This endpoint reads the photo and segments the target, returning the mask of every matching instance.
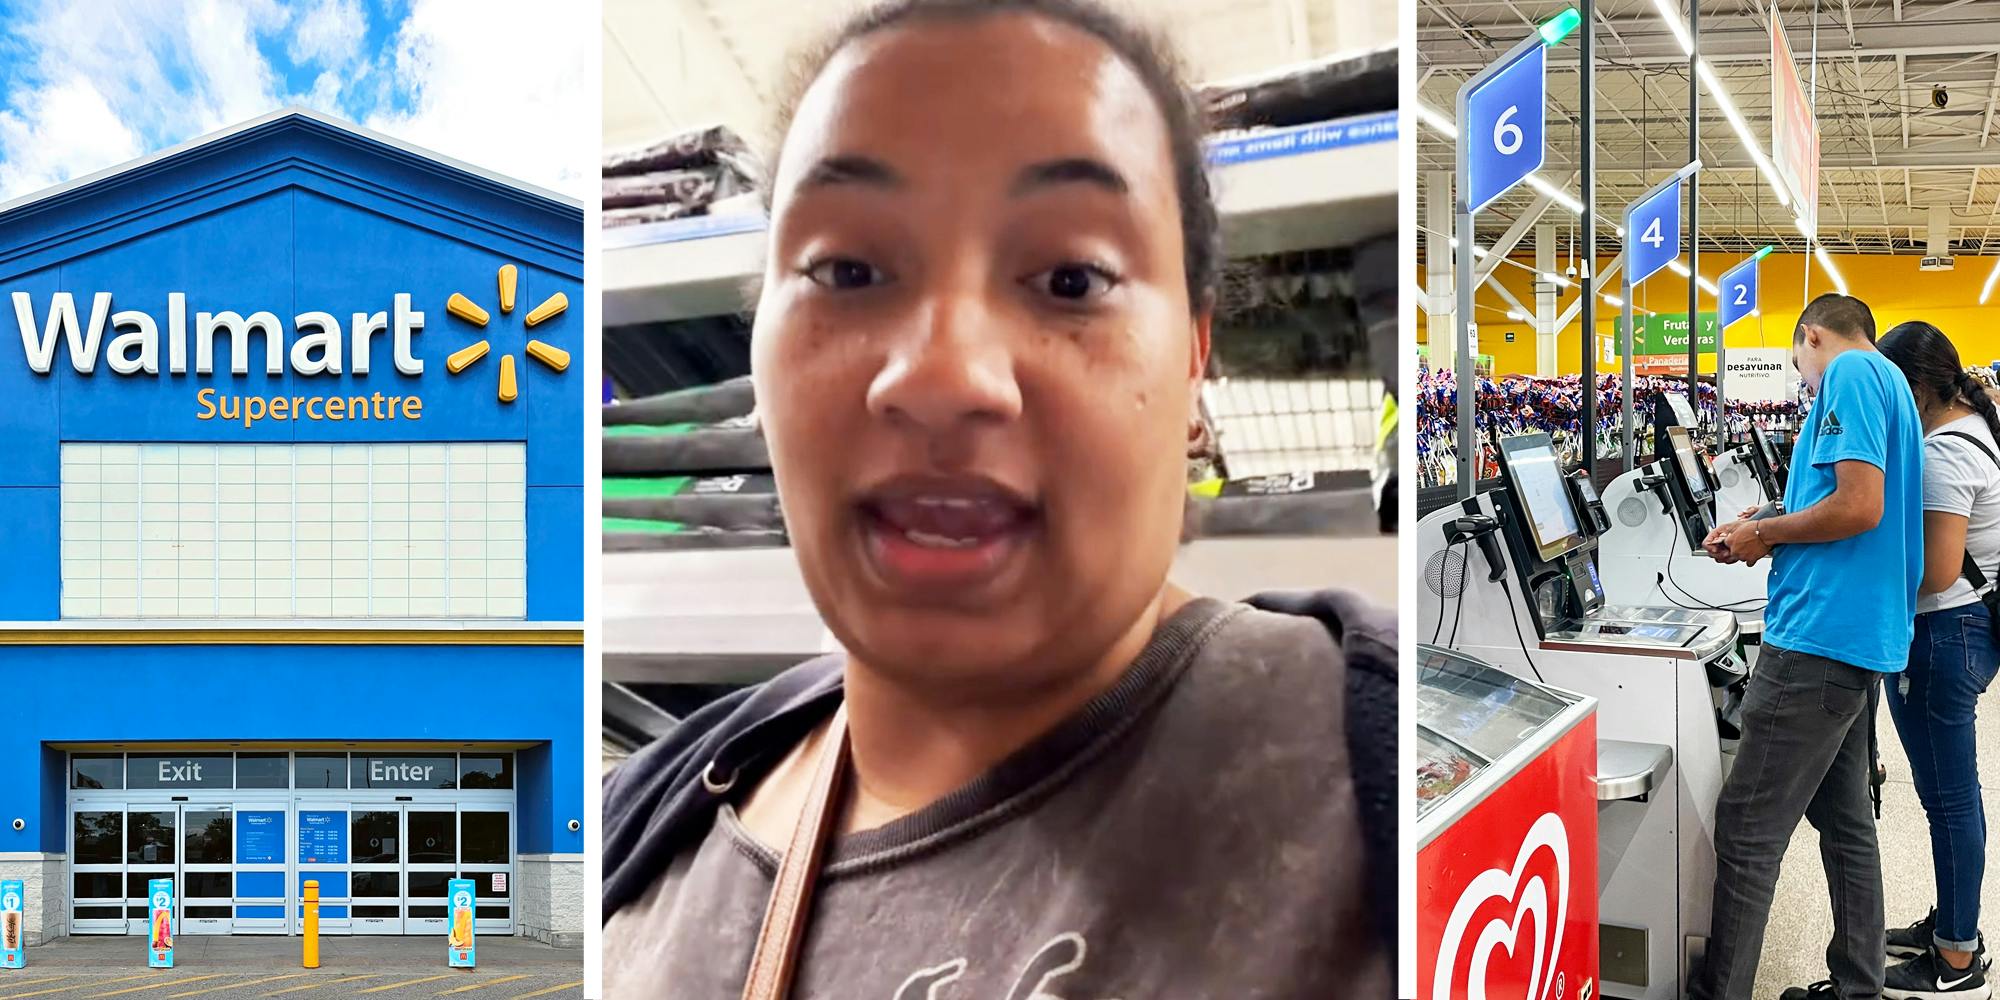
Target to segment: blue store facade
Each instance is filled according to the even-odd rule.
[[[29,944],[68,934],[143,934],[147,879],[176,879],[179,934],[296,934],[300,882],[320,881],[324,933],[445,934],[445,880],[478,880],[477,929],[580,945],[583,919],[583,424],[582,210],[575,202],[306,111],[286,110],[0,207],[0,535],[0,877],[27,879]]]

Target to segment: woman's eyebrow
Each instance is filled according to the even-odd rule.
[[[1020,171],[1010,192],[1012,196],[1019,197],[1050,186],[1072,183],[1083,183],[1097,186],[1115,195],[1126,195],[1129,191],[1129,185],[1121,173],[1104,162],[1086,157],[1072,157],[1031,164]]]
[[[897,188],[903,186],[904,180],[895,170],[882,161],[856,154],[845,154],[827,157],[818,161],[809,169],[799,185],[801,190],[845,184],[859,184],[882,188]]]

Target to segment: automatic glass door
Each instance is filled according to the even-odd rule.
[[[227,934],[232,932],[234,892],[233,852],[234,834],[232,807],[227,805],[157,804],[134,803],[125,812],[125,933],[139,935],[148,933],[148,887],[151,879],[173,879],[175,886],[176,907],[173,929],[174,934]]]
[[[448,921],[447,888],[457,869],[457,812],[453,805],[389,804],[356,804],[351,814],[351,864],[352,928],[354,934],[446,934]]]

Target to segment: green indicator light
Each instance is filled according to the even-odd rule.
[[[1766,245],[1757,251],[1753,256],[1752,260],[1760,260],[1771,253],[1776,248],[1772,245]]]
[[[1547,46],[1556,46],[1581,24],[1581,16],[1577,8],[1571,7],[1564,10],[1554,17],[1542,23],[1537,29]]]

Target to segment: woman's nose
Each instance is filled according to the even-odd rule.
[[[998,319],[981,299],[970,295],[935,299],[914,314],[907,330],[891,339],[889,350],[868,389],[868,406],[875,416],[934,432],[949,430],[966,423],[1004,423],[1019,418],[1022,404],[1011,341],[1000,328]]]

